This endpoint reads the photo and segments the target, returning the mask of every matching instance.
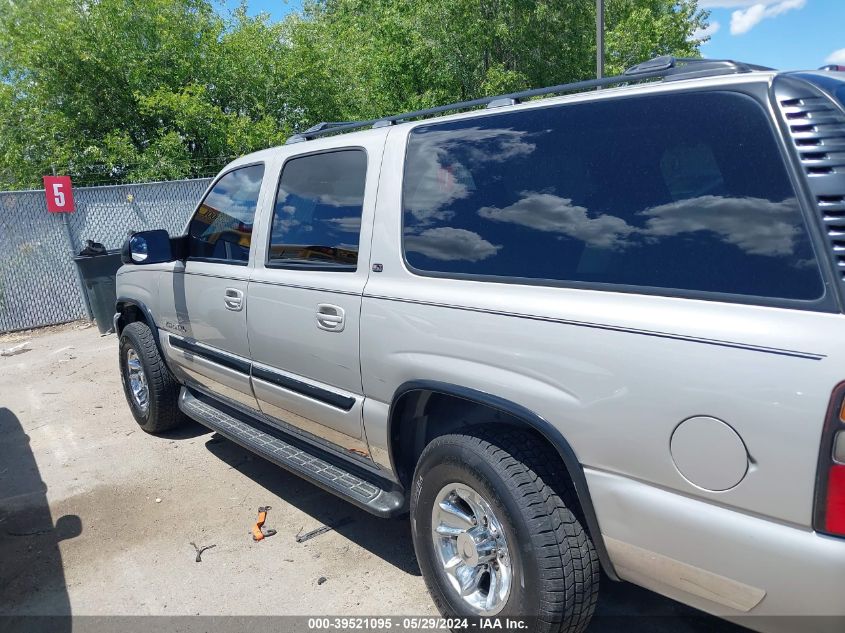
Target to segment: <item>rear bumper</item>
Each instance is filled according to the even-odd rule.
[[[704,502],[623,477],[587,468],[585,472],[600,526],[612,561],[620,577],[679,601],[761,631],[845,631],[845,540],[821,535],[809,530],[774,522]]]

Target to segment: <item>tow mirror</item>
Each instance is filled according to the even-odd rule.
[[[167,230],[160,229],[133,233],[126,241],[122,250],[121,257],[123,263],[128,264],[144,265],[174,261],[176,257],[174,256],[172,243]]]

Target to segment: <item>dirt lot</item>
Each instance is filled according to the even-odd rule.
[[[75,324],[33,333],[0,337],[0,349],[29,340],[29,351],[0,359],[0,615],[323,615],[423,615],[435,613],[416,564],[407,519],[385,521],[373,517],[293,476],[195,424],[165,437],[149,436],[136,427],[125,403],[116,366],[116,336],[100,337],[96,329]],[[677,604],[631,586],[604,581],[599,612],[610,617],[595,624],[590,631],[615,630],[623,614],[628,631],[730,631],[739,630],[699,616]],[[248,533],[260,505],[272,505],[267,525],[278,530],[277,535],[255,544]],[[349,518],[344,526],[300,544],[295,541],[297,533]],[[213,546],[197,564],[192,543]]]

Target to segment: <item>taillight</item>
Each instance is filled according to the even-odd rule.
[[[845,383],[841,383],[834,391],[828,411],[828,417],[824,427],[819,458],[815,510],[815,530],[837,536],[845,536]]]
[[[830,467],[828,478],[826,494],[825,525],[826,531],[833,534],[845,535],[845,465],[835,464]]]

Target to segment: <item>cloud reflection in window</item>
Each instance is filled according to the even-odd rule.
[[[584,242],[592,247],[619,250],[627,247],[655,243],[664,238],[702,231],[714,233],[721,241],[736,246],[747,254],[775,257],[794,255],[796,238],[802,234],[801,219],[796,198],[791,198],[778,202],[759,198],[706,195],[652,207],[638,213],[646,221],[642,227],[633,226],[620,217],[604,214],[591,216],[585,207],[573,204],[571,199],[547,193],[521,192],[522,198],[513,204],[505,207],[483,207],[478,210],[478,216],[496,222],[507,222],[545,232],[553,232]]]
[[[741,198],[707,195],[653,207],[642,212],[647,219],[643,234],[654,240],[666,237],[699,231],[709,231],[717,234],[722,241],[736,246],[748,254],[767,256],[788,256],[794,254],[796,238],[803,233],[797,200],[793,197],[777,202],[759,198],[745,197]]]
[[[405,239],[405,247],[407,251],[419,253],[429,258],[444,261],[452,261],[459,260],[477,262],[488,258],[496,254],[502,247],[491,243],[483,238],[477,233],[468,230],[450,227],[439,227],[424,230],[418,234],[406,232]]]
[[[626,237],[637,230],[619,217],[604,214],[593,217],[589,217],[587,208],[573,204],[571,199],[547,193],[531,192],[521,192],[522,198],[515,203],[504,208],[490,207],[483,207],[477,211],[482,218],[498,222],[508,222],[541,231],[559,233],[600,248],[611,248],[622,245]]]
[[[206,198],[203,204],[242,222],[251,223],[255,212],[256,203],[263,176],[263,164],[236,169],[220,179]]]
[[[464,199],[474,192],[475,185],[471,172],[486,163],[499,163],[517,157],[527,156],[536,149],[535,143],[528,141],[535,133],[507,128],[484,129],[478,125],[464,129],[432,131],[422,129],[416,135],[412,149],[414,156],[408,158],[415,163],[415,169],[412,173],[413,182],[407,183],[405,207],[421,226],[452,219],[454,212],[443,208],[457,200]],[[461,162],[450,160],[456,150],[460,150]]]

